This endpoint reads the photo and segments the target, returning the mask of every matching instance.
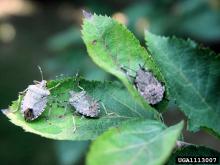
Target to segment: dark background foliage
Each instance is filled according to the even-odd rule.
[[[157,34],[172,35],[185,38],[191,38],[196,41],[210,47],[216,52],[220,52],[220,2],[217,0],[187,0],[183,1],[173,0],[146,1],[136,0],[108,0],[104,1],[98,0],[55,1],[44,0],[40,1],[8,0],[2,0],[0,3],[0,108],[7,108],[11,101],[17,99],[17,93],[21,91],[35,79],[39,80],[40,76],[36,65],[41,65],[44,73],[45,79],[54,79],[60,76],[74,75],[78,72],[88,79],[96,79],[101,80],[114,78],[100,69],[92,62],[88,56],[80,35],[81,22],[82,14],[81,9],[85,9],[98,14],[106,14],[113,17],[124,24],[144,43],[144,29],[147,29]],[[21,128],[16,127],[10,123],[6,117],[0,114],[0,130],[1,134],[0,141],[0,158],[1,164],[82,164],[87,151],[89,142],[62,142],[46,139],[29,133],[25,133]],[[213,137],[203,132],[199,132],[194,134],[184,131],[185,141],[205,145],[220,151],[220,143]],[[176,123],[185,117],[172,103],[167,111],[164,115],[165,123],[169,125]]]

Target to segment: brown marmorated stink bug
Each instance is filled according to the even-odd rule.
[[[157,80],[153,73],[145,69],[144,67],[140,66],[140,67],[136,72],[136,74],[134,78],[134,82],[133,82],[135,86],[138,91],[144,98],[149,104],[154,105],[158,103],[162,100],[164,96],[165,88],[163,84]],[[124,70],[125,70],[123,67],[121,68]],[[131,77],[133,76],[128,75]]]
[[[27,121],[31,121],[39,117],[42,113],[45,110],[48,99],[48,97],[50,94],[50,90],[58,86],[59,84],[56,85],[56,86],[49,89],[48,90],[46,86],[47,82],[46,80],[43,80],[43,76],[41,68],[38,65],[38,67],[40,71],[42,80],[40,82],[38,81],[34,81],[35,84],[33,85],[29,85],[27,89],[21,93],[25,95],[21,101],[21,112],[24,117],[25,120]],[[19,104],[20,106],[20,103]]]
[[[75,108],[76,112],[77,112],[87,117],[98,117],[100,111],[100,107],[99,103],[90,96],[87,93],[83,88],[78,85],[79,88],[83,90],[79,92],[71,91],[70,92],[69,104]]]

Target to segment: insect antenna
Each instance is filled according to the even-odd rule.
[[[126,75],[131,82],[130,78],[134,79],[136,77],[132,75],[127,71],[129,70],[134,72],[135,74],[136,72],[136,71],[132,69],[130,69],[130,68],[125,66],[121,66],[120,69],[125,73],[123,74],[127,74]],[[127,69],[126,70],[126,68],[127,68]]]
[[[84,90],[84,88],[80,86],[80,76],[78,71],[75,76],[76,83],[78,88],[82,90],[83,92]]]
[[[44,80],[43,75],[43,73],[41,68],[38,64],[38,68],[41,75],[41,79]]]
[[[145,61],[143,65],[139,64],[140,69],[145,69],[146,61]]]
[[[121,70],[122,68],[122,70],[127,72],[129,70],[133,72],[137,72],[135,70],[123,65],[123,66],[120,67]]]

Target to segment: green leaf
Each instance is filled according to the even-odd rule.
[[[85,18],[83,21],[82,37],[86,45],[88,53],[94,62],[99,66],[108,72],[114,75],[124,83],[124,84],[132,94],[143,106],[149,110],[154,110],[147,103],[139,94],[135,88],[132,81],[122,68],[126,69],[130,75],[135,76],[136,72],[139,68],[139,65],[145,65],[145,67],[152,71],[158,79],[163,82],[163,79],[158,69],[152,59],[144,48],[140,44],[133,34],[124,26],[120,24],[116,21],[106,16],[97,16],[96,14],[91,16],[91,18]],[[162,110],[164,108],[166,101],[163,101],[161,104]]]
[[[37,119],[31,122],[26,122],[20,112],[20,111],[13,113],[12,111],[16,110],[19,104],[16,100],[8,110],[3,111],[5,115],[9,118],[11,122],[22,127],[26,131],[30,132],[49,138],[63,140],[82,140],[93,139],[102,133],[110,127],[114,127],[123,123],[141,119],[148,118],[153,119],[155,114],[151,111],[147,111],[138,105],[129,94],[125,88],[120,84],[116,82],[115,83],[107,82],[102,83],[97,81],[87,81],[83,79],[79,79],[79,84],[87,91],[90,96],[97,100],[100,100],[100,104],[101,108],[100,117],[95,119],[93,118],[82,118],[82,116],[74,113],[74,109],[69,106],[66,102],[69,98],[69,90],[81,91],[78,87],[78,81],[74,78],[68,78],[64,79],[58,80],[48,82],[48,88],[52,87],[59,83],[61,84],[52,90],[49,99],[46,109],[42,115]],[[65,110],[66,106],[66,113],[64,116]],[[76,125],[76,130],[74,129]]]
[[[202,157],[200,158],[209,157],[217,157],[218,160],[220,156],[220,153],[214,150],[201,146],[189,146],[187,147],[186,147],[179,149],[172,155],[167,163],[167,165],[176,165],[176,158],[179,157]],[[184,163],[188,165],[193,165],[193,163]],[[209,164],[215,164],[213,163],[206,163]]]
[[[146,121],[133,122],[118,128],[111,129],[103,134],[95,140],[91,146],[90,151],[87,158],[87,164],[90,165],[102,164],[109,165],[121,164],[138,165],[153,165],[164,164],[171,153],[174,147],[183,127],[183,122],[171,127],[167,128],[161,123],[156,121],[148,120],[144,120]]]
[[[212,51],[208,49],[203,48],[199,46],[194,42],[189,40],[185,41],[174,37],[170,38],[162,37],[154,35],[146,31],[146,37],[147,45],[152,54],[153,57],[160,68],[166,80],[171,99],[175,100],[180,109],[185,113],[189,120],[188,126],[190,131],[197,131],[201,128],[208,128],[220,135],[220,75],[220,60],[219,56]]]

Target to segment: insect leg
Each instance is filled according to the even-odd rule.
[[[161,113],[160,114],[160,118],[163,124],[164,123],[165,125],[164,119]]]
[[[80,86],[79,81],[77,81],[77,84],[78,88],[84,91],[84,88]]]
[[[18,111],[20,109],[22,100],[22,98],[20,94],[18,100],[18,105],[16,110],[12,111],[12,113],[14,113]]]
[[[84,88],[79,85],[79,75],[77,71],[75,78],[76,76],[77,86],[78,88],[84,91]]]
[[[108,111],[107,113],[107,110],[104,104],[103,103],[102,101],[101,104],[104,110],[106,115],[108,116],[116,114],[113,112],[109,113]]]
[[[84,88],[82,87],[78,84],[78,88],[84,91]]]
[[[62,84],[60,83],[57,84],[53,87],[49,88],[49,90],[51,90],[55,88],[56,88]]]
[[[33,84],[40,84],[40,82],[36,80],[32,81],[35,83]]]
[[[133,75],[129,74],[128,69],[125,68],[125,66],[121,66],[120,68],[124,73],[128,79],[128,80],[132,82],[131,78],[134,79],[135,79],[135,75],[134,77]],[[135,71],[130,69],[130,70],[135,72]]]
[[[66,104],[64,109],[64,113],[63,116],[67,115],[66,114],[68,104]]]
[[[76,129],[75,117],[73,116],[72,115],[73,127],[73,133],[75,133]]]
[[[22,99],[21,95],[24,95],[28,90],[28,89],[27,87],[24,91],[20,92],[19,93],[19,94],[18,98],[19,96],[18,101],[18,106],[16,110],[15,111],[11,111],[14,113],[18,111],[20,109],[21,105]]]
[[[127,71],[129,70],[135,73],[136,71],[135,70],[123,65],[121,65],[120,68],[122,70],[125,72],[129,72]]]
[[[78,116],[78,114],[75,110],[73,113],[73,116]]]
[[[23,91],[18,93],[21,95],[24,95],[28,90],[28,88],[27,88]]]
[[[48,119],[51,113],[51,107],[49,107],[48,114]]]

